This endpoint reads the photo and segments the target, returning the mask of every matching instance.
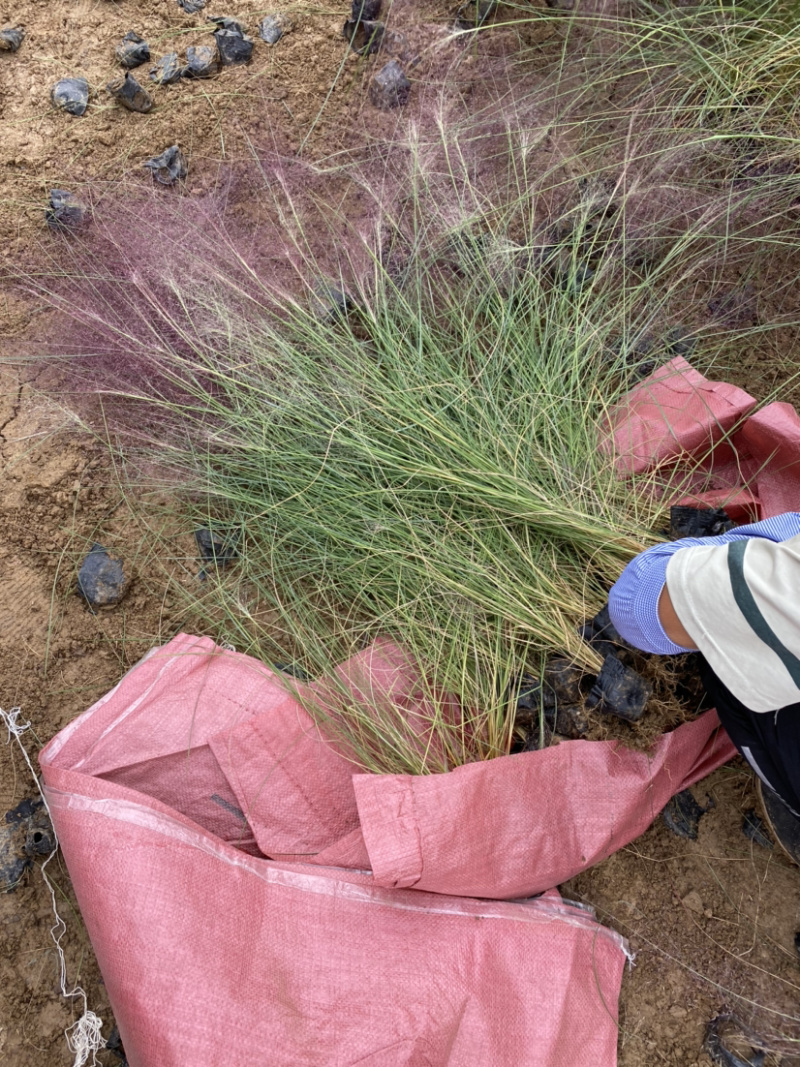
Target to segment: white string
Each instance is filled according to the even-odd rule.
[[[66,999],[78,998],[83,1004],[83,1015],[64,1031],[67,1046],[74,1057],[73,1067],[99,1066],[95,1054],[106,1046],[102,1036],[102,1020],[88,1008],[87,995],[81,986],[75,986],[71,992],[66,989],[66,963],[61,940],[66,931],[66,926],[58,912],[54,887],[46,871],[46,867],[56,854],[59,848],[55,828],[53,828],[54,847],[40,868],[45,883],[50,893],[55,922],[50,931],[58,956],[59,963],[61,995]],[[16,707],[7,712],[0,707],[0,719],[7,730],[6,744],[10,744],[13,738],[17,743],[33,778],[46,811],[52,822],[50,810],[28,753],[20,736],[31,727],[31,722],[20,722],[21,709]]]

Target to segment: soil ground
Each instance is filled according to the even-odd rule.
[[[366,105],[369,64],[345,51],[340,28],[348,9],[338,0],[324,10],[302,1],[292,7],[295,29],[273,49],[259,40],[250,66],[227,69],[216,79],[153,89],[156,105],[150,115],[129,114],[110,102],[102,87],[115,75],[114,46],[131,28],[149,40],[154,57],[209,40],[202,15],[187,16],[172,0],[144,0],[136,5],[94,0],[69,5],[23,0],[0,11],[6,23],[25,25],[28,34],[18,54],[0,54],[3,133],[0,148],[0,255],[8,265],[25,258],[35,240],[46,239],[42,213],[50,188],[80,189],[140,174],[142,160],[178,142],[190,158],[187,196],[201,195],[217,182],[220,166],[247,158],[251,142],[272,142],[289,154],[307,142],[319,158],[340,148],[344,131],[363,127],[376,138],[388,131],[395,119]],[[158,561],[103,449],[62,407],[43,398],[40,372],[0,366],[0,592],[0,705],[20,708],[32,727],[25,739],[31,754],[114,683],[149,648],[189,625],[162,576],[196,554],[190,538],[161,542]],[[702,818],[697,842],[676,838],[659,819],[637,842],[562,888],[565,894],[596,906],[601,919],[628,936],[637,958],[622,987],[619,1052],[621,1067],[707,1067],[712,1062],[702,1048],[705,1025],[714,1014],[730,1007],[782,1048],[782,1064],[800,1063],[780,1036],[799,1040],[800,967],[793,937],[800,928],[800,872],[776,851],[762,848],[741,834],[743,812],[754,806],[752,775],[736,760],[694,788],[699,800],[711,797],[716,805]],[[33,869],[16,889],[0,898],[0,1062],[17,1067],[72,1063],[62,1032],[83,1010],[59,996],[50,899],[39,873]],[[93,616],[74,593],[76,568],[95,539],[115,550],[135,567],[133,587],[116,610]],[[109,1030],[111,1009],[60,858],[49,864],[64,921],[68,984],[80,983]],[[423,20],[416,7],[398,0],[392,15],[424,58],[414,70],[437,76],[430,42],[443,42],[453,18],[447,2],[426,3]],[[760,397],[793,374],[793,363],[774,347],[729,369],[731,377]],[[66,74],[86,76],[96,94],[84,118],[57,113],[49,103],[49,86]],[[27,769],[15,746],[0,749],[0,812],[34,793]],[[9,289],[0,301],[8,356],[28,340],[36,309]],[[235,7],[209,11],[243,19],[252,33],[265,11],[250,0],[237,0]],[[476,89],[469,66],[462,67],[457,91],[466,99]],[[793,296],[783,289],[783,310]]]

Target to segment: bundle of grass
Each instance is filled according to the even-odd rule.
[[[27,279],[69,321],[69,340],[58,342],[83,393],[98,399],[126,457],[138,450],[151,483],[181,489],[189,524],[207,526],[236,543],[237,565],[218,571],[194,599],[239,648],[317,679],[378,638],[393,640],[422,670],[427,727],[411,724],[401,708],[354,697],[346,685],[302,693],[327,729],[339,734],[357,762],[374,770],[429,772],[508,753],[514,741],[516,694],[521,674],[541,675],[546,657],[556,651],[590,673],[601,660],[579,635],[580,623],[599,609],[621,568],[666,525],[651,480],[620,481],[612,452],[599,447],[609,409],[655,362],[673,352],[676,309],[691,319],[705,277],[765,249],[764,227],[781,234],[783,203],[755,211],[748,190],[678,189],[663,177],[677,148],[619,133],[626,155],[590,146],[565,165],[545,139],[535,98],[524,113],[472,117],[466,128],[441,120],[428,132],[412,124],[406,137],[381,154],[381,170],[346,175],[360,210],[351,223],[344,204],[315,210],[292,194],[298,165],[277,161],[264,186],[272,199],[272,223],[249,235],[225,225],[215,202],[194,205],[193,215],[161,199],[106,207],[90,232],[65,244],[66,279]]]

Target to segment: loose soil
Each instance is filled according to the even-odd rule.
[[[358,128],[376,139],[390,134],[397,117],[369,108],[364,90],[376,63],[346,54],[340,33],[348,7],[338,2],[323,10],[302,1],[292,6],[295,29],[273,49],[258,40],[252,65],[225,69],[217,79],[152,89],[157,105],[149,115],[128,114],[110,102],[102,88],[117,73],[113,48],[129,29],[148,39],[153,57],[209,41],[202,15],[188,16],[171,0],[143,0],[134,7],[104,0],[57,6],[36,0],[2,7],[3,20],[28,30],[19,54],[0,54],[4,129],[0,153],[0,257],[8,266],[26,259],[34,241],[49,240],[42,217],[50,187],[97,191],[121,178],[148,181],[141,161],[178,142],[189,157],[186,203],[215,187],[222,167],[247,159],[253,144],[270,144],[289,156],[304,145],[318,160],[334,154]],[[31,754],[111,686],[148,648],[191,626],[172,584],[194,581],[196,550],[191,538],[177,532],[154,539],[124,494],[107,452],[56,400],[52,372],[0,366],[0,462],[2,474],[0,561],[0,705],[20,708],[32,727],[24,739]],[[716,804],[701,820],[698,841],[679,840],[659,820],[635,843],[562,888],[565,895],[595,906],[601,919],[627,936],[637,957],[622,987],[619,1052],[621,1066],[709,1067],[711,1060],[702,1050],[704,1028],[713,1014],[731,1007],[783,1051],[782,1065],[800,1062],[784,1038],[800,1039],[797,1008],[800,974],[793,936],[800,928],[800,873],[778,851],[761,848],[741,834],[743,812],[754,806],[752,775],[738,759],[695,787],[696,797]],[[72,1064],[62,1033],[83,1007],[60,997],[49,893],[35,868],[16,889],[0,897],[0,1061],[12,1067]],[[68,984],[80,983],[109,1033],[112,1011],[60,857],[49,865],[64,921]],[[74,593],[77,567],[94,540],[125,558],[134,575],[131,589],[117,609],[93,615]],[[391,17],[421,57],[411,78],[440,78],[452,12],[444,0],[417,6],[397,0]],[[760,397],[791,377],[794,367],[784,354],[796,339],[790,331],[727,369],[728,376]],[[8,288],[0,301],[7,356],[22,352],[38,309]],[[35,793],[27,768],[15,746],[0,749],[0,813]],[[49,103],[50,85],[67,74],[87,77],[95,95],[83,119],[56,112]],[[232,8],[206,10],[242,19],[252,34],[266,9],[239,0]],[[468,101],[482,90],[467,60],[459,66],[453,91]],[[797,264],[775,260],[770,269],[779,277],[797,277]],[[796,305],[794,291],[784,286],[777,315]],[[498,31],[494,48],[518,47],[518,37]],[[550,32],[540,28],[524,41],[534,51]],[[149,64],[133,73],[145,83]]]

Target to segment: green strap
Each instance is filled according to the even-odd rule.
[[[728,566],[733,595],[737,605],[753,631],[780,659],[796,686],[800,689],[800,660],[780,640],[769,625],[757,604],[747,584],[744,574],[744,556],[750,539],[742,539],[730,543],[728,547]]]

